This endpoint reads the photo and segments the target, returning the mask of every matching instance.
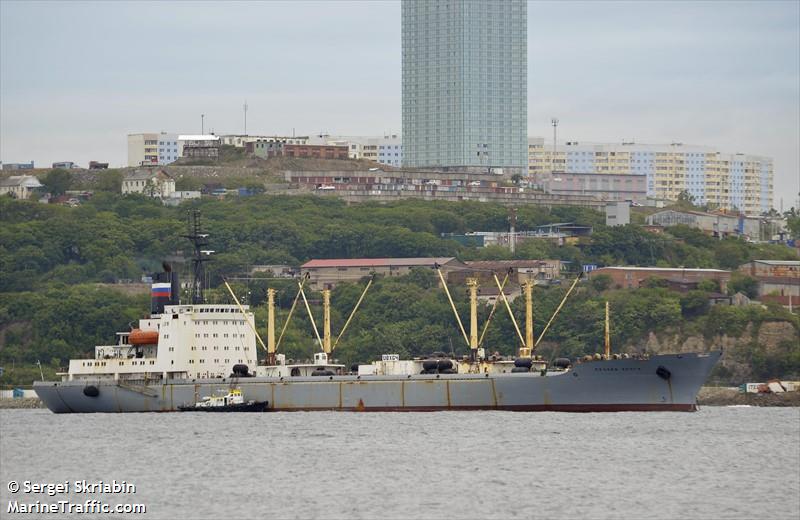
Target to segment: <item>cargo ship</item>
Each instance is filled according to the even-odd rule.
[[[318,332],[303,288],[304,280],[298,280],[299,291],[276,343],[274,289],[268,289],[267,304],[268,318],[266,343],[258,334],[252,310],[240,301],[225,281],[234,304],[205,303],[202,287],[204,263],[208,260],[208,235],[200,231],[196,214],[185,237],[195,246],[190,303],[181,303],[179,276],[165,263],[164,271],[153,275],[150,312],[132,331],[118,332],[115,344],[96,346],[92,358],[70,360],[68,371],[60,373],[61,381],[34,381],[34,389],[45,405],[54,413],[131,412],[170,412],[193,407],[218,395],[234,392],[245,402],[264,403],[264,411],[407,411],[486,410],[583,412],[650,411],[695,411],[698,391],[721,356],[721,351],[644,356],[611,355],[608,338],[608,311],[606,307],[606,352],[574,361],[562,358],[549,362],[532,354],[577,282],[577,278],[538,339],[534,342],[532,315],[532,282],[523,286],[526,301],[525,334],[519,328],[497,277],[500,299],[510,313],[520,344],[516,357],[486,355],[477,323],[477,282],[469,279],[470,305],[469,335],[464,328],[443,277],[439,274],[470,355],[459,357],[438,353],[423,359],[403,359],[389,352],[373,363],[347,367],[332,360],[334,349],[368,291],[370,279],[335,343],[330,332],[330,290],[323,290],[323,333]],[[309,316],[320,348],[309,363],[293,363],[277,352],[281,338],[301,297]],[[266,352],[263,364],[258,361],[259,344]]]

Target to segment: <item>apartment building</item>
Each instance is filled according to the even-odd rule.
[[[200,159],[206,159],[215,160],[219,157],[220,139],[217,135],[179,135],[178,140],[182,145],[182,152],[181,157]]]
[[[748,214],[760,214],[771,209],[773,194],[773,158],[741,153],[724,153],[712,147],[688,145],[677,142],[669,144],[641,144],[632,142],[612,143],[582,143],[574,141],[559,142],[555,148],[542,138],[528,138],[528,174],[538,183],[544,183],[563,172],[569,174],[646,175],[646,192],[648,197],[675,201],[684,190],[699,204],[707,204],[717,208],[743,211]]]
[[[353,136],[331,135],[322,134],[315,136],[311,139],[310,144],[344,146],[348,147],[348,158],[353,159],[364,159],[394,167],[402,167],[403,147],[402,138],[397,134],[388,134],[381,136]]]
[[[154,166],[170,164],[182,156],[182,144],[177,135],[163,132],[157,133],[156,132],[144,133],[128,134],[127,138],[128,142],[128,166]]]
[[[527,2],[519,0],[433,2],[406,0],[401,5],[402,73],[402,118],[404,142],[403,165],[410,168],[431,167],[451,168],[498,169],[510,173],[524,173],[526,164],[527,102]]]
[[[287,157],[310,158],[333,159],[348,160],[348,148],[344,146],[326,145],[293,145],[287,144],[283,146],[283,155]]]

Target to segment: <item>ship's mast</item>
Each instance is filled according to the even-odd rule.
[[[208,245],[208,233],[201,233],[200,220],[200,210],[190,210],[187,216],[187,227],[188,233],[181,236],[188,239],[192,242],[194,249],[194,255],[192,259],[193,271],[192,281],[191,300],[192,304],[197,304],[204,303],[204,288],[205,274],[204,263],[210,259],[208,257],[213,251],[203,249]]]

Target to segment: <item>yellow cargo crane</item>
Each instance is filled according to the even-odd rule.
[[[477,362],[485,358],[482,347],[484,338],[489,325],[494,316],[499,299],[495,301],[479,338],[478,335],[478,315],[477,310],[479,282],[477,278],[473,277],[467,278],[466,283],[469,292],[470,312],[470,335],[467,334],[448,287],[440,268],[437,266],[436,270],[441,282],[443,288],[454,313],[455,318],[466,344],[470,350],[470,362]],[[495,280],[500,290],[500,296],[506,303],[507,308],[508,304],[503,291],[510,273],[507,273],[502,285],[496,275],[494,275]],[[517,327],[513,315],[512,320]]]
[[[259,343],[267,352],[266,365],[274,365],[276,361],[276,354],[299,301],[302,298],[310,319],[316,337],[322,351],[327,355],[332,354],[361,304],[367,292],[373,283],[373,279],[370,279],[335,341],[332,344],[330,309],[330,290],[325,288],[322,292],[323,300],[323,336],[320,335],[304,291],[304,284],[308,279],[307,275],[298,282],[298,291],[290,309],[277,341],[275,339],[275,296],[277,291],[272,288],[267,288],[267,343],[265,344],[252,322],[246,321],[257,337]],[[224,284],[241,312],[244,314],[244,309],[228,282],[224,279]]]
[[[332,344],[330,308],[330,302],[331,290],[326,288],[322,290],[323,304],[323,335],[320,336],[309,304],[301,283],[299,289],[299,295],[301,295],[303,300],[316,337],[323,352],[327,355],[332,354],[356,313],[373,282],[374,275],[368,282],[351,312],[342,329],[334,342]]]

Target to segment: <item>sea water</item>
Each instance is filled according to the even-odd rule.
[[[311,412],[247,414],[151,413],[139,414],[54,414],[46,410],[0,410],[0,518],[31,518],[37,515],[9,512],[9,504],[68,502],[86,506],[90,499],[105,504],[143,504],[147,513],[115,516],[147,519],[378,518],[698,518],[767,518],[771,520],[800,518],[800,408],[741,408],[705,407],[697,413],[598,413],[584,414],[497,412],[376,413]],[[11,481],[18,484],[69,485],[67,493],[9,492]],[[134,486],[134,492],[113,492],[112,484]]]

